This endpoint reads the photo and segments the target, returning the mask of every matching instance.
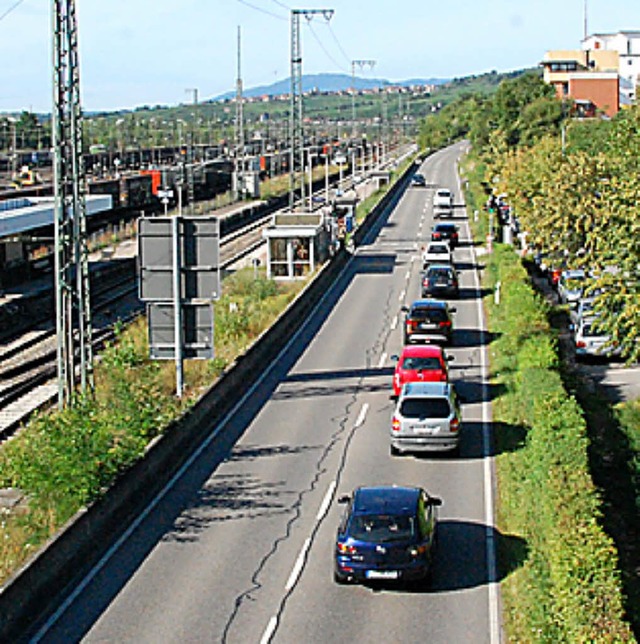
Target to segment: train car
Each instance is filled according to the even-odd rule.
[[[123,195],[124,201],[123,206],[130,208],[143,208],[146,206],[150,206],[157,202],[157,198],[153,195],[152,184],[152,176],[134,175],[123,178]]]
[[[112,196],[112,208],[117,209],[122,206],[121,197],[121,188],[119,179],[111,179],[107,180],[100,180],[88,182],[88,190],[89,194],[107,194]]]

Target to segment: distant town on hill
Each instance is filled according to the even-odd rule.
[[[358,91],[380,89],[386,87],[400,87],[433,86],[445,84],[451,79],[411,79],[399,81],[392,81],[376,78],[367,78],[357,77],[353,78],[347,74],[322,73],[316,74],[302,75],[302,91],[335,92],[347,91],[354,88]],[[277,96],[290,93],[291,79],[287,78],[267,85],[243,89],[243,96],[250,98],[264,96]],[[213,101],[229,100],[235,98],[235,92],[227,92],[211,99]]]

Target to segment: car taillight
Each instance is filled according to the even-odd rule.
[[[451,326],[451,321],[449,320],[444,320],[446,321],[441,321],[439,324],[440,327],[447,327]]]
[[[406,326],[409,331],[413,330],[416,327],[417,323],[416,321],[412,320],[406,320]]]
[[[392,422],[392,431],[396,432],[400,431],[400,424],[401,426],[400,420],[395,417],[393,417]]]
[[[581,340],[576,342],[576,348],[586,348],[586,342],[585,342]]]
[[[419,546],[413,546],[408,549],[410,556],[415,557],[421,556],[425,554],[427,552],[427,548],[424,544]]]
[[[355,547],[351,545],[344,544],[339,542],[337,545],[338,551],[343,554],[355,554],[357,551]]]
[[[439,240],[441,238],[441,234],[439,233],[433,233],[432,235],[432,239],[435,240]]]
[[[457,418],[453,418],[450,422],[450,431],[452,432],[456,432],[459,430],[459,426],[460,424],[458,419]]]
[[[446,372],[442,372],[440,375],[440,381],[445,382],[449,381],[448,380],[448,377]]]

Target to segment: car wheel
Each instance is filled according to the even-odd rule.
[[[334,571],[334,582],[339,585],[346,585],[349,581],[347,577],[341,575],[336,571]]]
[[[390,455],[393,457],[399,456],[401,454],[399,449],[392,444],[390,446]]]

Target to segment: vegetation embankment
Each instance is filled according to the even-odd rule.
[[[555,341],[547,320],[548,309],[529,284],[528,275],[511,248],[497,245],[487,264],[487,286],[493,288],[501,282],[500,304],[487,300],[491,346],[492,389],[503,392],[494,402],[493,410],[499,493],[498,521],[501,532],[520,536],[529,544],[526,562],[520,568],[509,566],[509,559],[514,554],[503,550],[498,555],[506,570],[517,569],[502,584],[505,626],[510,640],[521,642],[633,642],[633,636],[625,620],[616,548],[601,526],[600,497],[589,472],[587,428],[579,404],[565,390],[560,373]]]
[[[622,544],[611,524],[617,520],[619,527],[637,513],[637,507],[610,506],[607,488],[604,503],[597,463],[606,463],[610,454],[606,449],[615,431],[610,423],[599,424],[599,438],[591,416],[565,388],[570,383],[560,361],[547,305],[536,294],[518,255],[512,249],[498,245],[487,261],[485,283],[492,291],[500,281],[501,297],[498,305],[489,297],[486,305],[492,337],[491,356],[498,486],[499,530],[525,538],[528,545],[527,562],[520,568],[508,564],[522,555],[504,550],[499,553],[504,570],[517,570],[502,582],[505,626],[509,640],[522,642],[559,641],[635,641],[628,620],[638,628],[637,585],[628,582],[638,570],[623,548],[621,574],[616,546]],[[469,187],[467,199],[472,216],[477,209],[476,239],[483,240],[488,231],[488,217],[481,208],[489,193],[506,193],[531,246],[562,266],[594,268],[604,295],[598,305],[605,326],[631,359],[637,355],[639,329],[637,218],[630,207],[637,182],[637,160],[625,153],[623,140],[635,138],[632,149],[639,145],[637,108],[612,122],[574,123],[567,118],[569,111],[535,75],[504,83],[491,99],[470,97],[441,111],[435,128],[425,122],[421,140],[424,148],[464,137],[470,138],[475,151],[465,164]],[[635,407],[625,407],[617,414],[622,436],[628,437],[615,455],[631,475],[637,500],[638,433]],[[603,268],[612,265],[619,267],[613,272]],[[564,151],[560,133],[566,132]]]
[[[223,281],[223,295],[214,305],[216,358],[210,361],[185,361],[185,395],[180,401],[175,398],[175,367],[171,361],[150,361],[146,323],[140,320],[118,334],[117,341],[105,350],[96,366],[96,386],[94,396],[76,399],[74,406],[65,410],[39,414],[13,439],[0,447],[0,488],[15,488],[25,495],[25,502],[12,510],[0,514],[0,584],[5,582],[42,544],[52,536],[82,507],[103,495],[116,477],[143,456],[149,442],[163,433],[168,424],[191,406],[216,379],[277,317],[303,288],[306,281],[278,282],[267,279],[262,271],[256,276],[252,267],[234,273]],[[403,165],[392,174],[392,183],[379,189],[363,209],[367,214],[407,165]]]

